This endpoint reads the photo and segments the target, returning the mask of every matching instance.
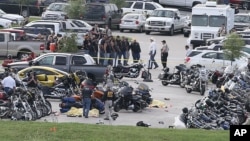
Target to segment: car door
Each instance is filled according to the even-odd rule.
[[[44,57],[40,59],[33,63],[35,63],[35,65],[43,66],[52,67],[53,67],[54,61],[55,56],[51,55],[48,55],[44,56]]]
[[[223,52],[219,53],[218,54],[218,64],[220,62],[221,63],[221,67],[219,68],[223,67],[227,67],[225,66],[231,65],[231,63],[230,59],[227,58]]]
[[[114,24],[119,24],[120,20],[121,17],[119,11],[118,13],[118,9],[114,4],[110,4],[110,9],[112,12],[112,20]]]
[[[139,1],[135,2],[135,3],[132,8],[132,13],[139,13],[143,14],[143,2]]]
[[[54,84],[56,77],[59,77],[59,75],[51,70],[42,68],[37,68],[32,70],[35,72],[36,72],[36,76],[39,82],[44,86],[52,87]]]
[[[67,62],[68,62],[67,57],[68,56],[59,55],[55,56],[54,67],[55,68],[56,68],[63,71],[67,72],[68,71],[68,67]]]
[[[218,59],[218,53],[216,52],[206,52],[208,53],[204,53],[201,57],[200,61],[198,62],[202,65],[203,65],[208,69],[214,69],[222,65],[220,64],[224,62],[223,61]]]
[[[71,71],[80,70],[82,70],[84,65],[88,62],[87,61],[84,56],[76,55],[74,56],[72,56],[70,64],[71,64]]]
[[[5,38],[5,34],[0,34],[0,47],[1,51],[0,52],[0,56],[6,56],[7,54],[7,49],[6,51],[7,48],[5,40],[7,40]]]

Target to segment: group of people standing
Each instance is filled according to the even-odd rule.
[[[87,34],[84,37],[83,49],[85,50],[85,53],[87,53],[93,57],[96,62],[100,65],[108,65],[115,66],[119,64],[124,65],[128,65],[128,63],[130,56],[132,57],[132,61],[133,63],[137,63],[141,58],[141,50],[140,43],[134,38],[130,40],[126,37],[117,35],[118,36],[114,36],[113,37],[112,32],[107,25],[103,32],[102,32],[98,26],[99,25],[95,25],[91,31]],[[155,60],[156,53],[157,47],[155,39],[151,36],[150,40],[149,57],[150,55],[149,60],[150,60],[148,68],[151,69],[154,64],[154,68],[158,68],[159,66]],[[161,59],[163,68],[167,67],[167,61],[169,48],[167,45],[165,40],[162,41],[161,55]]]

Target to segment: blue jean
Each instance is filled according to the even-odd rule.
[[[118,63],[119,64],[121,64],[121,59],[123,55],[123,65],[126,65],[127,63],[127,56],[126,51],[122,51],[124,52],[120,52],[118,55],[119,58]]]
[[[14,89],[12,89],[8,87],[4,87],[4,90],[7,95],[11,94],[9,93]]]
[[[113,59],[110,61],[110,65],[115,66],[116,66],[117,59],[118,55],[117,54],[119,53],[113,52],[112,52],[110,56],[112,57],[109,57]]]
[[[83,116],[87,118],[89,113],[91,102],[91,98],[83,98]]]
[[[136,63],[140,60],[140,53],[136,53],[132,52],[133,62]]]
[[[106,66],[108,65],[108,61],[110,58],[110,53],[104,53],[105,59],[103,65]]]
[[[99,63],[101,65],[105,64],[104,63],[105,53],[101,51],[100,50]]]
[[[158,67],[158,65],[154,58],[156,54],[156,51],[155,53],[150,55],[150,62],[151,60],[150,64],[150,68],[152,68],[153,63],[155,67]]]

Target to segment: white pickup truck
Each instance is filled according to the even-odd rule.
[[[174,6],[185,7],[193,7],[198,4],[202,4],[206,3],[207,0],[159,0],[159,3],[162,5]]]
[[[185,22],[188,18],[188,16],[181,16],[179,10],[175,8],[156,8],[152,13],[149,18],[147,18],[145,25],[145,32],[146,34],[150,34],[150,32],[168,32],[170,36],[174,35],[174,32],[177,30],[181,30],[183,33],[183,30],[185,26]]]

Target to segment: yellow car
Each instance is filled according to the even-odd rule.
[[[53,87],[55,84],[55,80],[56,78],[60,78],[66,75],[69,76],[70,74],[68,73],[54,68],[41,66],[33,66],[29,67],[19,71],[17,74],[20,79],[21,79],[25,78],[27,73],[32,70],[32,71],[37,73],[36,74],[38,80],[41,84],[43,86]],[[78,85],[79,83],[80,79],[76,79],[77,83]]]

